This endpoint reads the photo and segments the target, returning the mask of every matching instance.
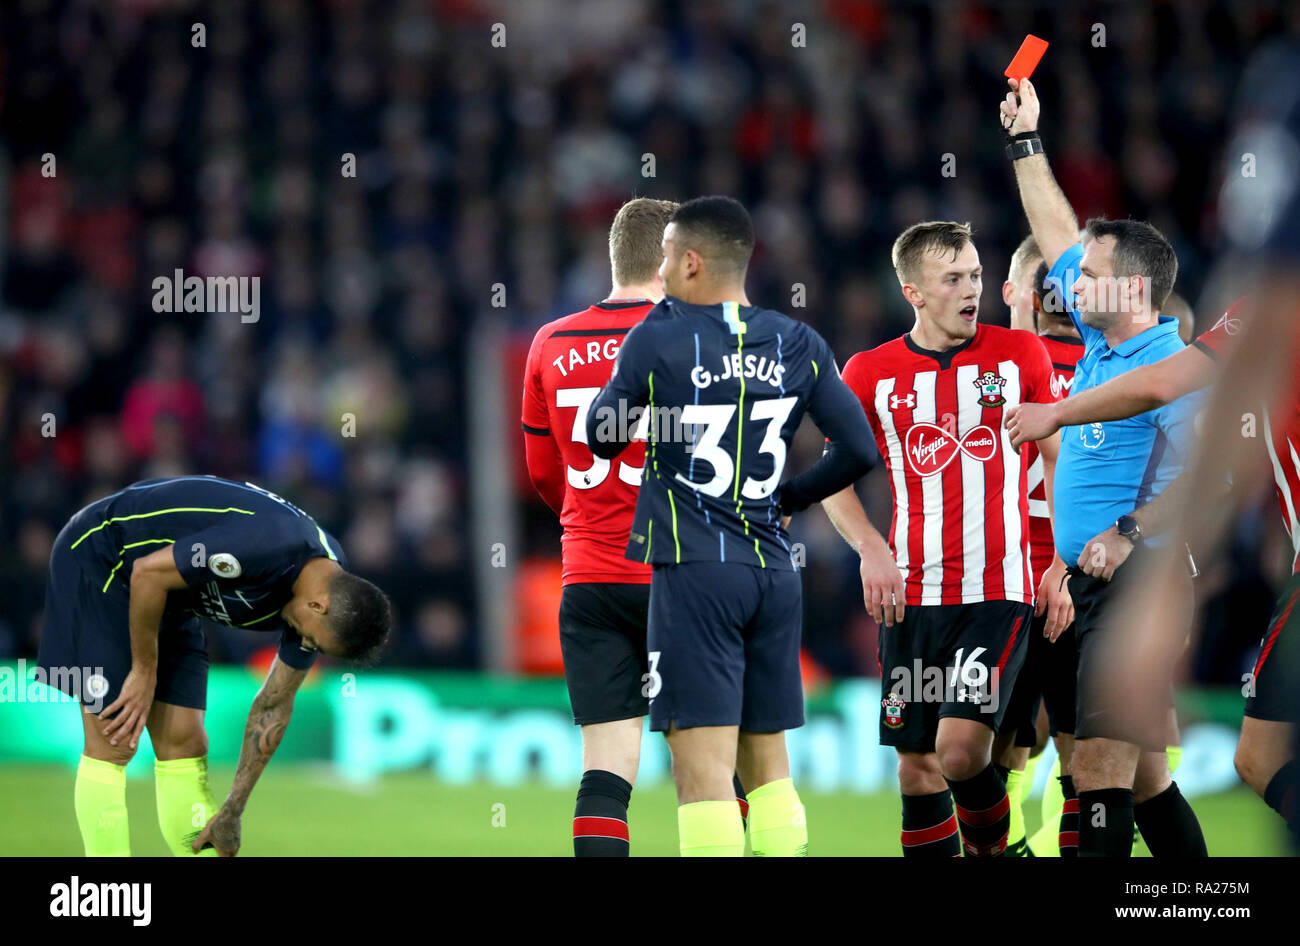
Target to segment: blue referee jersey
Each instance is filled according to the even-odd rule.
[[[1199,392],[1178,399],[1165,406],[1126,419],[1063,427],[1055,477],[1055,513],[1054,530],[1056,550],[1067,565],[1074,565],[1089,541],[1161,493],[1182,471],[1190,457],[1194,436],[1193,424],[1205,396]],[[1121,374],[1172,355],[1183,348],[1176,318],[1160,315],[1157,324],[1112,349],[1101,331],[1084,324],[1073,302],[1072,287],[1079,277],[1083,246],[1078,243],[1060,255],[1046,277],[1054,282],[1086,347],[1076,366],[1071,396],[1097,386]],[[1145,544],[1159,547],[1167,538],[1149,537]]]

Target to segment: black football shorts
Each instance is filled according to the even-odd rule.
[[[907,606],[903,623],[879,629],[879,652],[882,675],[880,744],[922,753],[934,751],[939,719],[947,716],[979,720],[996,731],[1005,716],[1027,650],[1033,611],[1030,604],[1008,601],[987,601],[966,604]]]
[[[563,588],[559,617],[562,657],[575,725],[585,725],[647,716],[648,699],[644,692],[648,678],[646,639],[650,588],[647,583],[571,583]]]
[[[1254,666],[1244,712],[1244,716],[1267,721],[1300,722],[1300,712],[1296,712],[1300,701],[1300,632],[1300,575],[1292,575],[1278,598],[1274,613],[1262,640],[1260,654]]]

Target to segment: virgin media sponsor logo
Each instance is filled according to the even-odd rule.
[[[935,424],[920,423],[909,428],[905,440],[905,453],[911,469],[920,476],[930,476],[941,472],[960,453],[980,462],[986,462],[994,456],[997,450],[998,436],[989,426],[983,425],[974,428],[959,438]]]

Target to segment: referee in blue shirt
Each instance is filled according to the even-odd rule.
[[[1077,794],[1079,856],[1130,856],[1135,821],[1155,856],[1206,856],[1204,839],[1194,813],[1171,779],[1163,745],[1125,725],[1121,707],[1100,704],[1089,685],[1108,673],[1099,645],[1105,635],[1126,631],[1108,626],[1107,611],[1139,568],[1143,544],[1158,546],[1182,502],[1179,476],[1190,455],[1198,396],[1191,396],[1131,418],[1062,429],[1055,484],[1055,542],[1062,559],[1071,564],[1069,586],[1075,607],[1079,673],[1076,739],[1071,775]],[[1076,369],[1072,391],[1084,390],[1181,350],[1177,319],[1157,314],[1172,289],[1177,273],[1177,257],[1166,239],[1151,225],[1134,221],[1089,220],[1080,244],[1075,214],[1053,177],[1037,132],[1039,103],[1031,82],[1015,79],[1001,109],[1024,211],[1050,269],[1046,283],[1055,286],[1086,347]]]

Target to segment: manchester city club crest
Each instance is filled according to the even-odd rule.
[[[895,693],[881,700],[884,725],[892,729],[897,729],[903,727],[903,709],[906,705],[904,700]]]
[[[980,392],[979,402],[982,406],[991,408],[1003,406],[1006,402],[1002,390],[1007,381],[992,371],[984,371],[982,375],[972,382]]]

